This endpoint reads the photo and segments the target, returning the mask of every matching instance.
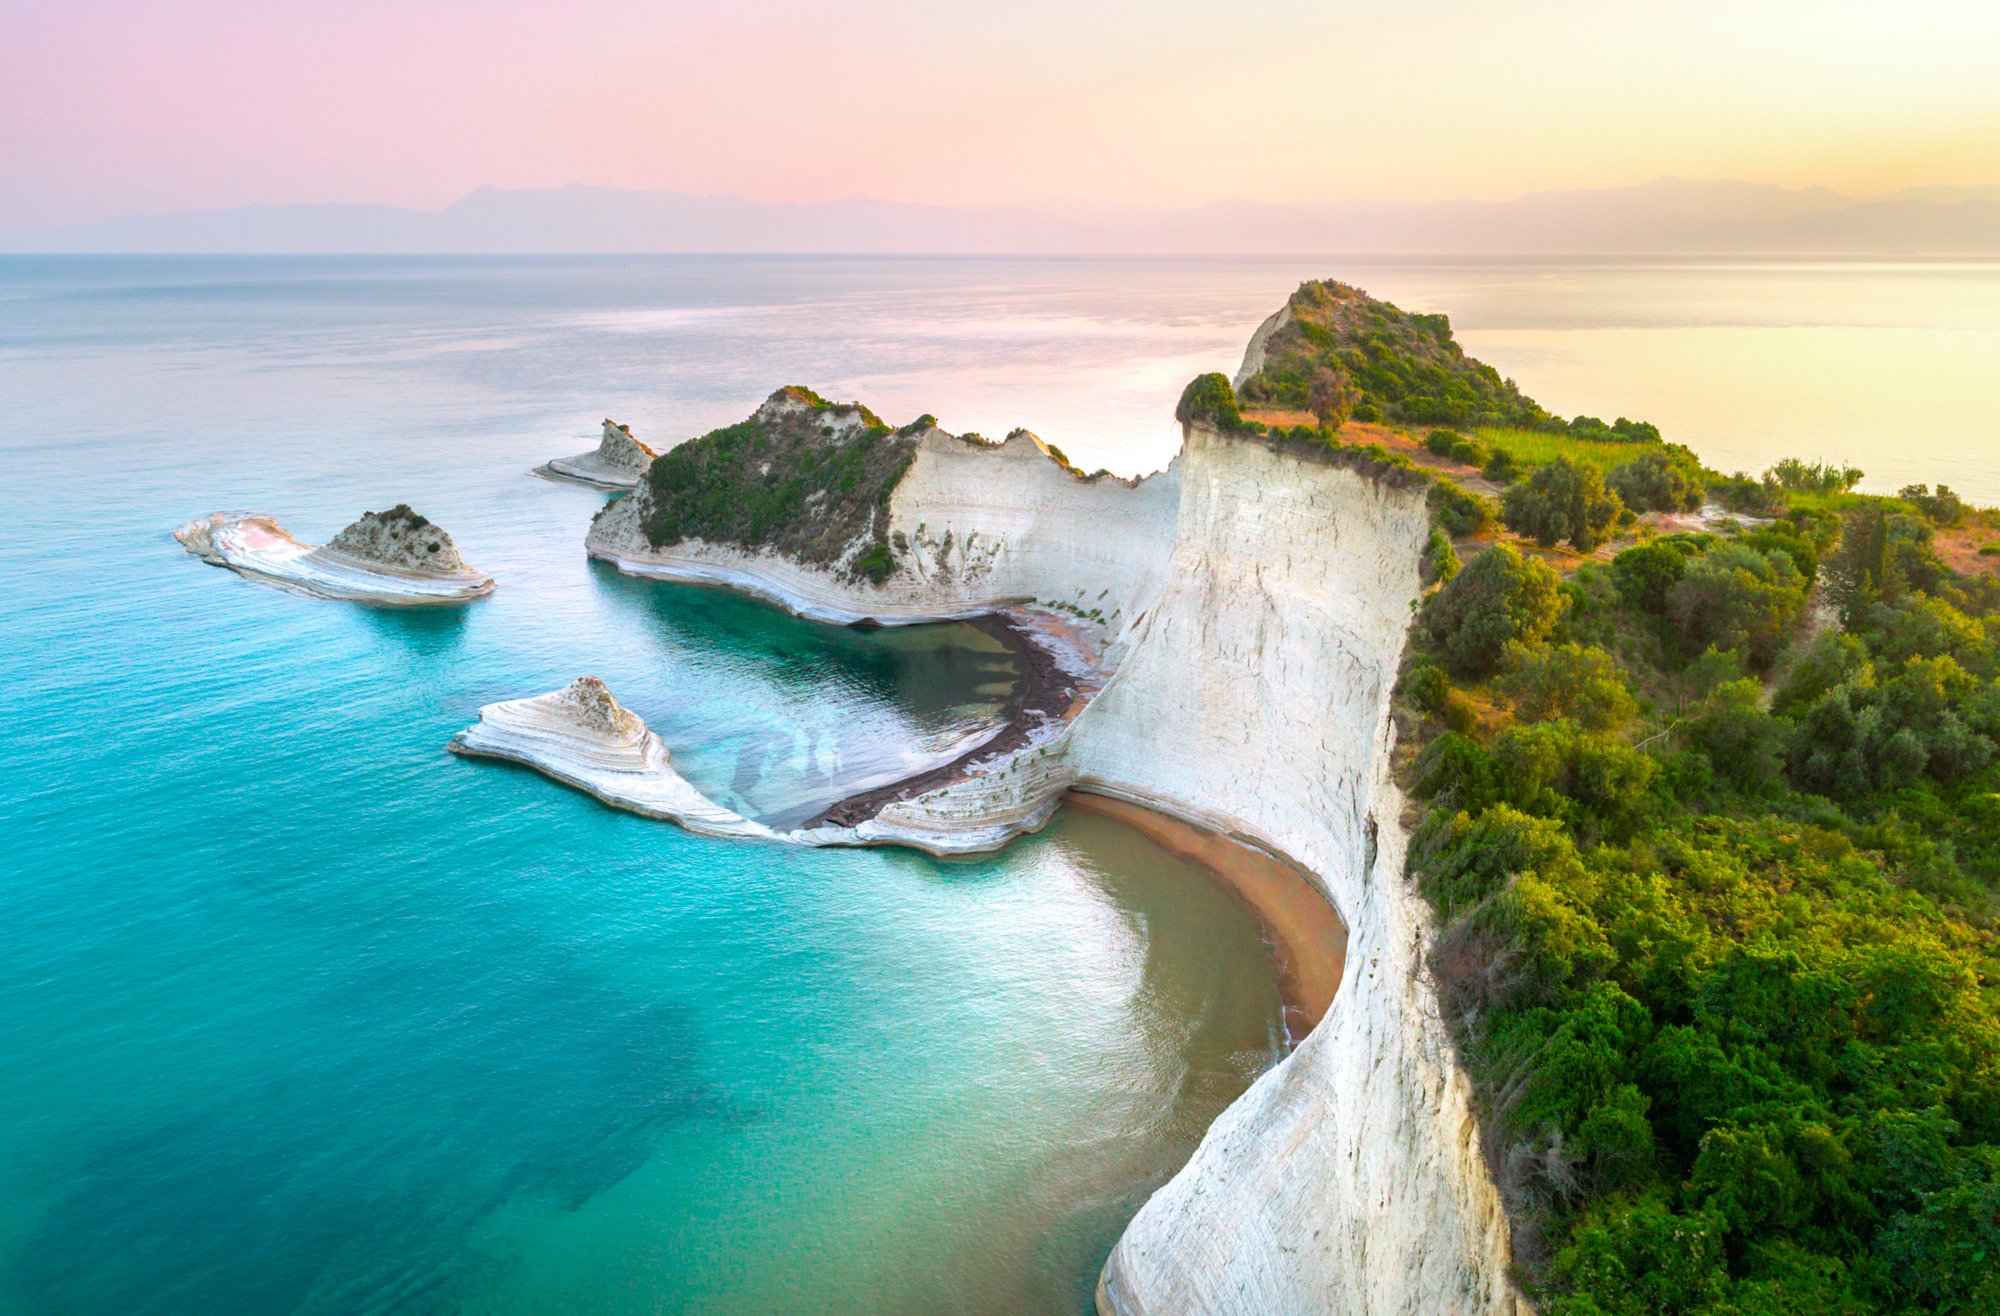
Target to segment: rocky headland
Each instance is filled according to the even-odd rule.
[[[1067,708],[1018,739],[926,778],[843,803],[825,825],[790,837],[808,843],[901,843],[941,853],[992,848],[1043,824],[1072,789],[1146,807],[1256,848],[1308,885],[1348,930],[1343,977],[1336,948],[1306,945],[1302,954],[1331,969],[1340,989],[1300,1045],[1219,1119],[1187,1166],[1136,1216],[1104,1269],[1097,1305],[1118,1316],[1167,1311],[1514,1312],[1525,1307],[1510,1279],[1508,1224],[1483,1158],[1469,1094],[1424,965],[1434,916],[1404,877],[1403,801],[1391,778],[1390,698],[1414,610],[1433,517],[1426,483],[1365,455],[1294,443],[1239,420],[1229,381],[1214,375],[1192,385],[1182,407],[1183,449],[1167,470],[1136,481],[1085,475],[1025,430],[997,443],[945,431],[929,416],[899,428],[800,388],[780,390],[744,422],[679,446],[593,521],[587,552],[635,575],[733,588],[822,620],[894,625],[1007,612],[1062,621],[1062,650],[1079,675]],[[1242,377],[1259,391],[1263,358],[1282,359],[1284,318],[1261,332]],[[1293,936],[1326,939],[1295,919]]]
[[[213,565],[227,567],[248,578],[297,593],[388,606],[416,606],[461,603],[492,592],[494,579],[465,563],[448,533],[404,503],[383,512],[366,512],[322,547],[300,543],[270,517],[221,511],[180,526],[173,534],[188,552]]]
[[[616,491],[631,489],[640,481],[659,454],[652,448],[632,437],[629,425],[619,424],[607,418],[602,423],[602,434],[598,447],[592,451],[550,460],[534,472],[546,477],[578,483],[601,489]]]

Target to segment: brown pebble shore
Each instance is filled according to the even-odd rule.
[[[1294,864],[1236,839],[1140,805],[1083,790],[1071,790],[1065,805],[1120,820],[1166,849],[1207,869],[1256,913],[1274,949],[1289,1034],[1295,1046],[1321,1021],[1332,1002],[1344,972],[1347,932],[1333,906]]]
[[[852,827],[875,817],[888,805],[912,798],[962,778],[975,763],[1012,754],[1046,723],[1071,716],[1083,686],[1063,667],[1035,627],[1005,612],[976,617],[971,623],[1000,638],[1018,653],[1023,665],[1024,694],[1014,716],[997,736],[947,763],[918,774],[842,799],[808,821],[807,827],[833,826]]]

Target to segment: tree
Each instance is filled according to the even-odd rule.
[[[1672,450],[1663,447],[1651,450],[1613,470],[1607,478],[1606,484],[1627,506],[1639,511],[1677,512],[1698,510],[1703,499],[1703,485],[1691,459],[1679,456],[1683,450]]]
[[[1509,488],[1503,498],[1503,518],[1509,527],[1547,548],[1566,538],[1579,552],[1589,553],[1602,541],[1623,507],[1617,495],[1607,490],[1602,474],[1593,466],[1562,457],[1537,468],[1526,482]]]
[[[1616,730],[1636,716],[1637,704],[1626,685],[1621,669],[1611,655],[1600,648],[1571,644],[1531,647],[1516,644],[1508,646],[1505,659],[1510,670],[1497,682],[1519,718],[1538,721],[1569,717],[1590,731]]]
[[[1668,593],[1685,572],[1689,547],[1675,542],[1654,542],[1634,546],[1618,553],[1611,564],[1613,576],[1622,597],[1632,606],[1656,615],[1664,613]]]
[[[1801,574],[1784,552],[1763,553],[1740,544],[1723,543],[1692,561],[1667,596],[1666,614],[1688,646],[1696,650],[1710,646],[1743,651],[1753,668],[1764,669],[1775,657],[1806,602],[1807,586]]]
[[[1569,605],[1558,576],[1546,563],[1525,557],[1511,545],[1501,543],[1477,557],[1433,597],[1423,625],[1443,656],[1447,667],[1463,676],[1481,676],[1494,670],[1508,642],[1535,643],[1548,635]]]
[[[1361,396],[1345,370],[1338,366],[1322,366],[1314,371],[1308,384],[1309,408],[1324,429],[1337,429],[1348,421]]]

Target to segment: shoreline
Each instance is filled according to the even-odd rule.
[[[996,735],[948,762],[913,775],[841,799],[812,817],[803,826],[807,830],[828,826],[852,828],[876,818],[885,808],[966,778],[977,763],[1004,759],[1031,745],[1038,734],[1050,727],[1069,722],[1091,690],[1088,681],[1066,666],[1044,630],[1015,612],[991,612],[966,620],[1009,644],[1021,657],[1025,688],[1017,711]]]
[[[1065,796],[1064,805],[1121,821],[1173,854],[1202,866],[1255,914],[1275,955],[1289,1044],[1294,1048],[1325,1018],[1344,976],[1348,931],[1331,903],[1295,864],[1227,835],[1146,806],[1075,787]]]

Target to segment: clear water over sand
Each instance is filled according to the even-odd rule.
[[[1813,334],[1855,343],[1854,358],[1928,362],[1927,406],[1980,396],[1957,363],[1999,348],[1991,269],[1805,274],[1302,261],[595,260],[50,260],[0,259],[0,725],[0,1056],[0,1310],[28,1312],[1077,1311],[1123,1222],[1282,1043],[1272,966],[1252,918],[1201,873],[1106,819],[1070,815],[999,857],[945,864],[902,852],[803,852],[706,840],[613,812],[527,772],[442,752],[479,706],[597,673],[664,734],[686,773],[730,805],[778,819],[942,746],[998,712],[1014,687],[1012,659],[971,627],[864,635],[801,623],[740,599],[629,580],[582,561],[580,535],[600,495],[526,477],[537,462],[591,445],[607,413],[656,444],[736,419],[788,381],[992,434],[1028,424],[1085,465],[1144,471],[1172,454],[1171,402],[1193,372],[1233,367],[1249,331],[1303,275],[1334,273],[1416,306],[1451,310],[1470,344],[1557,408],[1650,416],[1727,466],[1798,452],[1856,460],[1878,486],[1935,478],[1992,501],[1993,405],[1889,431],[1826,384]],[[194,562],[166,537],[178,521],[219,508],[264,509],[316,542],[360,511],[407,500],[445,526],[500,590],[460,613],[390,614],[288,597]],[[1820,363],[1728,392],[1715,371],[1745,354],[1743,334]],[[1705,400],[1728,395],[1754,410],[1701,439]]]

